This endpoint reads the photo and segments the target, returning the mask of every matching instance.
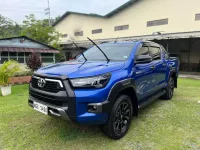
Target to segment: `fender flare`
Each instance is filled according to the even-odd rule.
[[[177,82],[178,75],[178,72],[175,70],[171,70],[169,74],[168,81],[172,75],[175,74],[174,83],[176,85],[174,85],[177,89],[177,84],[178,80]]]
[[[122,80],[114,84],[110,90],[109,94],[107,98],[107,99],[108,100],[103,103],[107,103],[106,107],[104,107],[104,112],[108,113],[109,114],[111,113],[112,109],[111,109],[115,103],[116,99],[120,92],[128,88],[132,88],[135,92],[135,93],[132,94],[136,94],[136,89],[135,81],[131,78],[128,79]]]

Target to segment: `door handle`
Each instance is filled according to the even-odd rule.
[[[164,67],[168,66],[164,63],[163,66]]]
[[[151,66],[151,69],[154,70],[155,68],[155,66]]]

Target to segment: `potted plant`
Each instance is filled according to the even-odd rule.
[[[13,76],[15,72],[19,70],[19,63],[13,60],[9,60],[11,61],[4,62],[2,65],[1,67],[0,65],[0,83],[1,91],[3,96],[7,96],[7,95],[11,94],[11,86],[9,81],[11,76],[12,77]]]

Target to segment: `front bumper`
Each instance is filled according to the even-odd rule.
[[[78,116],[76,116],[76,120],[69,118],[75,118],[70,116],[69,116],[67,112],[68,112],[68,107],[59,107],[42,101],[34,98],[30,96],[28,101],[29,107],[30,105],[33,109],[33,102],[41,103],[42,104],[48,107],[48,115],[54,117],[61,118],[62,120],[71,121],[76,121],[74,122],[90,125],[97,125],[104,124],[107,120],[108,116],[106,112],[107,112],[108,108],[107,110],[108,103],[89,103],[88,106],[88,111]]]
[[[57,79],[61,81],[63,85],[64,89],[63,90],[56,93],[53,93],[45,91],[40,90],[32,87],[30,83],[30,88],[28,104],[32,107],[33,107],[33,103],[34,101],[42,104],[47,106],[48,108],[48,115],[55,117],[58,117],[64,120],[68,120],[82,124],[93,125],[98,125],[106,123],[108,116],[107,110],[109,110],[108,106],[108,102],[100,102],[102,97],[99,93],[100,91],[93,92],[89,93],[84,91],[75,92],[71,87],[68,80],[66,79]]]
[[[69,107],[58,107],[54,105],[54,106],[48,103],[43,102],[30,96],[28,101],[29,107],[30,105],[33,109],[33,102],[37,102],[47,106],[48,108],[48,115],[55,117],[58,117],[62,119],[63,120],[70,120],[66,112],[67,112],[68,108]]]

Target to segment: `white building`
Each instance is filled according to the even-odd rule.
[[[86,38],[89,37],[94,40],[98,43],[109,41],[114,41],[117,37],[119,41],[120,40],[133,40],[137,39],[152,40],[157,42],[161,44],[172,54],[179,57],[181,64],[181,69],[189,71],[200,71],[200,8],[200,0],[131,0],[123,5],[104,16],[93,14],[87,14],[72,12],[66,12],[54,25],[54,26],[58,32],[62,33],[61,43],[66,51],[66,57],[70,56],[71,51],[73,56],[81,53],[72,47],[75,47],[71,44],[71,40],[75,42],[84,49],[92,45]]]

